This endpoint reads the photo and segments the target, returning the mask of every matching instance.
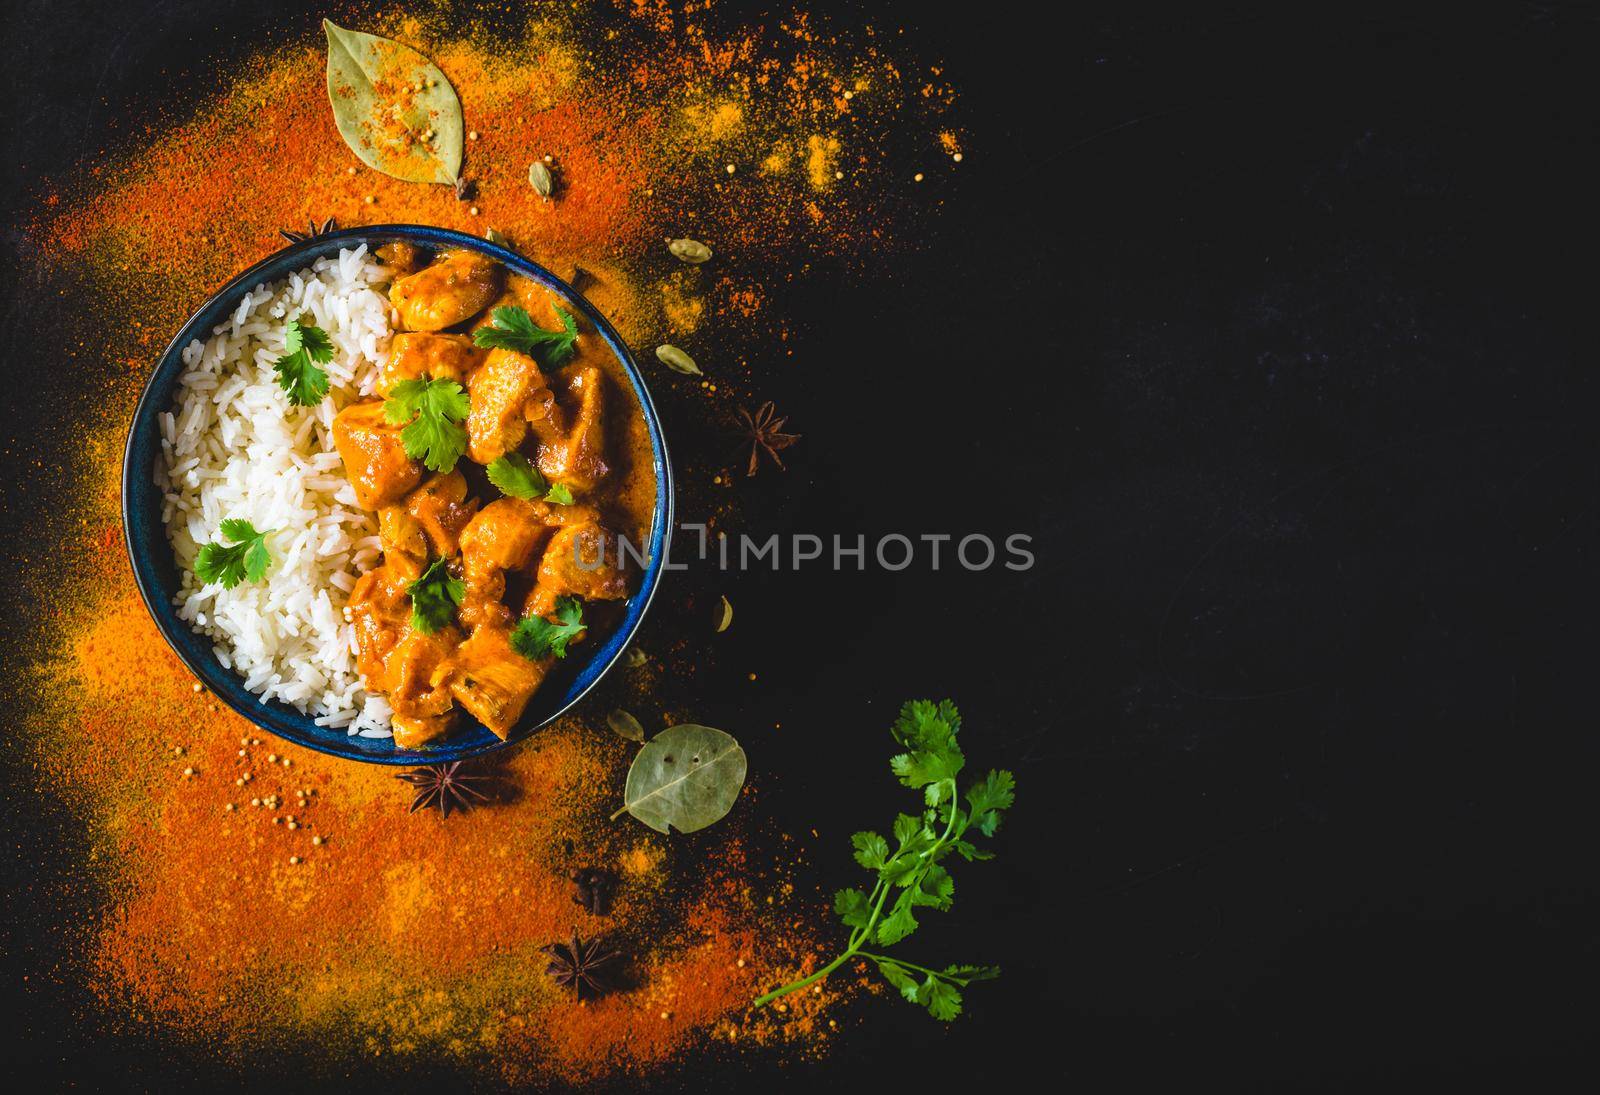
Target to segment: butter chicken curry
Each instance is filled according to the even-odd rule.
[[[649,439],[641,411],[619,363],[599,338],[584,333],[560,297],[476,251],[462,250],[426,255],[408,242],[380,246],[376,255],[395,270],[389,298],[399,321],[372,400],[345,407],[334,420],[334,441],[360,506],[377,513],[384,559],[353,588],[344,613],[354,625],[360,671],[369,690],[387,696],[396,745],[413,749],[445,736],[463,711],[504,739],[513,731],[529,701],[568,646],[616,615],[635,578],[624,567],[618,537],[644,545],[655,495]]]

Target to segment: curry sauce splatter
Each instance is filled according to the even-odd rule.
[[[267,737],[204,694],[157,637],[121,560],[117,470],[127,417],[165,340],[219,283],[281,245],[277,231],[334,216],[340,224],[427,223],[482,234],[490,228],[579,287],[637,349],[681,338],[711,374],[701,380],[645,370],[669,420],[708,420],[766,390],[763,370],[796,323],[772,302],[808,262],[869,263],[919,223],[901,156],[923,148],[930,164],[967,143],[951,126],[949,87],[856,29],[848,44],[798,16],[725,33],[664,3],[640,1],[619,12],[593,5],[529,22],[520,14],[462,29],[397,13],[362,28],[412,44],[447,73],[463,104],[468,188],[406,183],[363,167],[341,142],[329,111],[319,26],[234,68],[203,101],[173,106],[172,115],[41,193],[37,221],[21,226],[37,293],[96,302],[49,336],[83,394],[61,405],[66,440],[48,457],[70,503],[39,517],[39,538],[55,546],[26,561],[41,636],[17,658],[18,691],[30,696],[20,736],[39,786],[80,821],[92,917],[69,927],[74,963],[52,975],[90,986],[86,1011],[113,1026],[147,1024],[236,1056],[284,1038],[325,1046],[328,1056],[442,1054],[506,1083],[647,1069],[705,1042],[809,1054],[823,1050],[846,979],[759,1013],[747,1008],[756,993],[813,966],[824,925],[816,893],[797,891],[782,867],[798,860],[796,843],[761,832],[758,773],[730,819],[689,842],[604,820],[618,795],[630,748],[605,731],[601,702],[493,759],[496,803],[466,816],[405,815],[406,796],[389,771],[327,759]],[[612,695],[692,717],[702,619],[666,602],[649,621],[650,664],[607,681]],[[628,953],[627,991],[580,1005],[546,976],[540,946],[573,934],[605,936]],[[732,507],[728,453],[676,442],[684,513],[714,522]],[[573,901],[567,873],[576,866],[607,867],[621,879],[611,917],[593,916]],[[686,235],[707,240],[719,256],[704,268],[679,266],[662,240]],[[527,182],[532,160],[547,162],[557,185],[547,199]]]

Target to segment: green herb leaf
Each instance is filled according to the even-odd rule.
[[[954,985],[935,974],[930,973],[918,991],[917,998],[918,1002],[923,1004],[934,1018],[944,1021],[951,1021],[958,1017],[962,1010],[962,993]]]
[[[550,484],[549,488],[545,495],[545,501],[553,504],[572,505],[574,500],[569,488],[563,483],[555,482]]]
[[[907,787],[919,788],[953,779],[964,765],[964,757],[955,743],[961,720],[953,704],[946,699],[937,706],[927,701],[915,701],[905,704],[891,730],[895,739],[910,750],[891,759],[891,768]],[[937,805],[938,798],[931,796],[928,805]]]
[[[871,915],[872,907],[867,895],[858,889],[853,888],[836,891],[833,909],[846,925],[855,928],[866,928]]]
[[[893,986],[899,990],[904,998],[913,1003],[918,1003],[919,983],[900,965],[890,960],[880,960],[876,963],[881,975]]]
[[[407,592],[412,601],[412,626],[423,634],[432,634],[454,622],[456,607],[462,603],[465,592],[465,582],[450,575],[444,559],[435,559],[418,579],[408,585]]]
[[[505,495],[525,500],[541,497],[549,488],[549,484],[538,470],[534,468],[523,454],[513,451],[498,458],[488,465],[486,471],[488,479]]]
[[[1003,812],[1015,803],[1015,780],[1009,771],[993,770],[967,788],[965,798],[971,813],[961,808],[956,779],[966,761],[957,741],[961,720],[953,702],[912,701],[904,705],[890,730],[894,739],[904,751],[891,759],[891,769],[905,786],[920,793],[923,808],[917,813],[898,813],[892,827],[895,849],[873,830],[852,834],[853,857],[860,866],[876,875],[871,892],[851,889],[836,892],[833,910],[852,931],[843,952],[814,973],[761,995],[754,1002],[759,1006],[816,982],[857,956],[874,962],[882,976],[907,999],[926,1008],[936,1019],[950,1021],[963,1010],[962,990],[970,982],[998,977],[1000,970],[992,966],[951,965],[940,971],[863,949],[870,944],[893,946],[918,930],[917,907],[945,911],[953,907],[955,886],[950,870],[940,863],[957,855],[969,862],[993,857],[966,838],[971,832],[993,835]]]
[[[333,352],[333,345],[328,335],[320,328],[314,325],[303,324],[296,318],[287,324],[285,338],[287,352],[292,353],[304,350],[313,362],[325,364],[332,360]]]
[[[883,882],[892,886],[907,887],[917,880],[919,873],[922,868],[922,854],[914,848],[908,852],[904,851],[897,853],[892,861],[884,865],[880,873]]]
[[[341,28],[324,19],[328,45],[327,86],[336,125],[347,146],[368,166],[405,181],[452,184],[458,181],[463,152],[463,122],[460,101],[445,75],[424,56],[407,46],[382,37]]]
[[[554,612],[555,622],[536,615],[522,619],[511,635],[511,646],[526,658],[537,661],[549,657],[565,658],[567,651],[567,644],[583,630],[581,602],[575,596],[563,596],[557,599]]]
[[[1006,770],[991,770],[983,780],[969,788],[966,796],[971,808],[973,821],[985,836],[993,836],[999,827],[1001,812],[1013,805],[1015,784],[1013,774]]]
[[[924,831],[926,827],[922,817],[918,815],[898,814],[893,827],[893,834],[898,842],[902,847],[911,842],[913,838]]]
[[[933,866],[921,878],[916,888],[910,891],[911,905],[928,906],[943,911],[948,910],[953,904],[954,883],[948,871],[942,866]]]
[[[857,862],[864,868],[875,870],[883,867],[889,855],[889,848],[886,840],[876,832],[865,831],[854,833],[851,839],[855,849],[854,855]]]
[[[525,309],[514,305],[497,307],[492,312],[490,326],[478,328],[473,334],[474,344],[480,347],[509,349],[534,357],[542,365],[553,368],[566,364],[575,354],[578,334],[575,317],[559,307],[555,309],[564,324],[561,331],[546,330],[536,325]]]
[[[996,966],[950,965],[941,972],[941,976],[953,979],[963,984],[980,981],[997,979],[1001,973],[1000,967]]]
[[[673,829],[690,834],[723,818],[736,802],[747,772],[747,758],[736,740],[721,730],[693,724],[683,724],[667,729],[647,743],[636,756],[627,776],[623,807],[612,815],[613,819],[627,812],[664,835]]]
[[[436,472],[450,472],[466,449],[467,435],[465,428],[458,424],[470,414],[470,401],[465,391],[454,380],[405,379],[394,386],[384,405],[385,419],[393,424],[409,423],[401,432],[401,439],[408,457],[422,460],[427,468]]]
[[[270,563],[270,555],[264,541],[271,532],[258,532],[247,519],[224,519],[219,526],[220,541],[203,545],[195,561],[194,572],[205,584],[220,584],[226,589],[233,589],[242,581],[259,581],[264,577]]]
[[[302,324],[297,319],[288,321],[285,331],[285,353],[273,365],[280,387],[287,393],[290,403],[300,406],[314,406],[326,396],[329,389],[329,375],[317,365],[327,363],[332,359],[333,346],[326,333],[316,326]]]
[[[994,858],[994,853],[978,848],[969,842],[962,840],[951,841],[951,847],[967,861],[986,861]]]
[[[876,930],[877,941],[883,945],[893,945],[913,933],[919,925],[912,913],[912,903],[905,894],[897,901],[890,914],[879,920]]]

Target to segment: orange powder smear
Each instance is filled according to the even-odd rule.
[[[809,932],[795,930],[752,888],[746,836],[736,818],[697,851],[696,869],[685,877],[670,872],[670,842],[631,823],[605,823],[627,758],[622,742],[577,720],[564,720],[487,765],[496,778],[493,806],[455,817],[404,813],[409,791],[396,785],[389,770],[339,761],[281,742],[220,707],[165,648],[123,573],[110,583],[91,622],[70,639],[70,660],[60,674],[76,686],[78,714],[64,714],[44,752],[49,782],[92,795],[104,821],[92,853],[118,898],[94,933],[90,986],[109,1007],[210,1031],[242,1054],[288,1029],[361,1054],[445,1053],[499,1070],[506,1079],[553,1075],[573,1079],[650,1066],[724,1027],[757,1046],[819,1042],[796,1013],[746,1013],[760,989],[815,962]],[[606,937],[631,956],[625,992],[580,1004],[548,978],[540,946],[573,935]],[[611,916],[594,916],[573,902],[567,872],[578,865],[606,867],[621,879]],[[838,997],[832,991],[802,1004],[813,1015]]]

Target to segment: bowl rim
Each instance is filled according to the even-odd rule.
[[[362,763],[410,767],[464,760],[520,745],[577,705],[613,670],[640,627],[656,595],[667,559],[674,524],[675,492],[671,462],[658,411],[642,372],[629,347],[602,313],[566,281],[538,263],[507,248],[465,233],[431,226],[399,223],[350,227],[316,234],[270,253],[207,295],[164,348],[145,382],[126,431],[119,488],[124,547],[140,597],[169,648],[215,697],[263,731],[318,752]],[[210,337],[210,326],[200,320],[224,298],[230,298],[301,268],[289,265],[273,276],[267,273],[298,257],[307,265],[346,246],[373,245],[398,238],[437,247],[469,248],[497,259],[509,269],[561,294],[596,330],[623,367],[641,407],[649,435],[656,486],[649,540],[651,551],[639,590],[627,600],[627,614],[621,626],[603,641],[612,650],[603,663],[587,662],[581,672],[598,664],[590,679],[550,712],[504,740],[485,730],[489,739],[451,746],[449,737],[437,747],[368,753],[339,745],[360,740],[376,743],[393,740],[347,735],[338,727],[320,728],[327,740],[292,724],[294,719],[310,723],[313,717],[276,699],[266,701],[242,688],[242,679],[211,655],[199,666],[178,638],[197,634],[179,616],[135,541],[133,478],[137,473],[135,447],[144,423],[154,424],[171,399],[183,348],[196,339]],[[216,680],[232,687],[217,688]]]

